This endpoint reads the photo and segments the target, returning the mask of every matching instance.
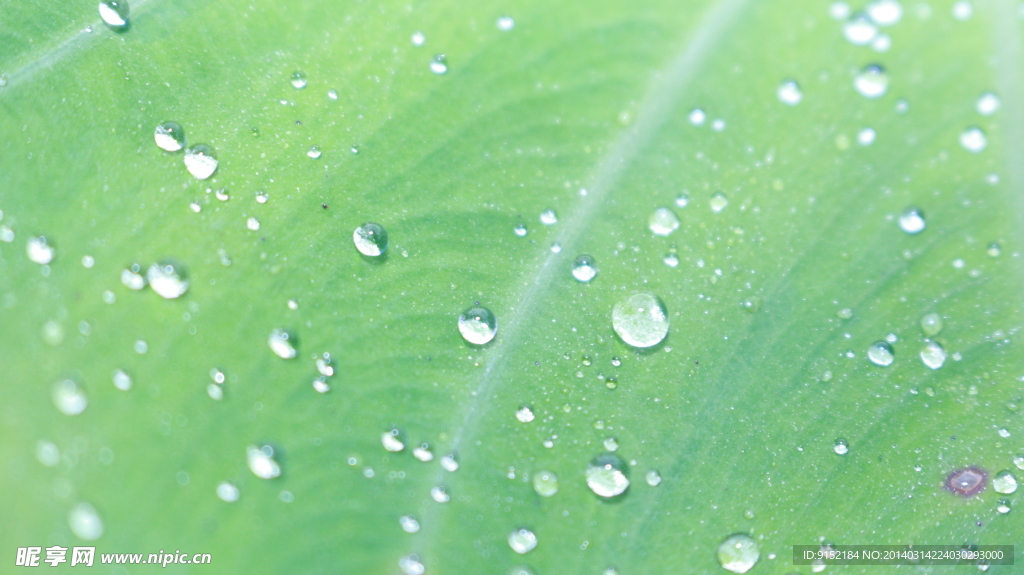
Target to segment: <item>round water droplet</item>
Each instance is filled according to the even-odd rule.
[[[889,78],[883,67],[879,65],[874,64],[866,67],[860,72],[856,76],[854,80],[854,86],[857,92],[863,96],[872,99],[880,97],[886,93],[889,83]]]
[[[126,392],[131,389],[133,383],[132,379],[128,373],[121,369],[116,369],[113,373],[112,381],[116,388]]]
[[[420,529],[420,525],[417,519],[412,515],[406,515],[399,518],[399,523],[403,531],[407,533],[417,533]]]
[[[104,23],[113,30],[118,31],[122,31],[127,29],[129,25],[129,6],[127,0],[101,0],[98,6],[99,14]]]
[[[558,218],[556,213],[553,209],[549,209],[544,211],[540,214],[540,220],[542,224],[547,225],[553,225],[558,222]]]
[[[439,462],[441,467],[448,472],[456,472],[459,468],[459,464],[456,458],[455,454],[449,454],[442,457]]]
[[[159,124],[156,128],[154,134],[154,139],[157,146],[163,150],[170,152],[176,152],[182,150],[185,146],[186,140],[183,128],[176,122],[169,121]]]
[[[844,36],[849,43],[856,45],[867,45],[874,41],[878,33],[878,30],[875,24],[867,14],[859,12],[850,17],[851,18],[844,23],[842,31]]]
[[[443,75],[447,73],[448,69],[446,56],[442,54],[440,55],[436,55],[431,61],[429,65],[430,71],[437,75]]]
[[[415,46],[420,46],[424,45],[426,40],[425,36],[422,32],[418,31],[412,34],[410,39],[412,44]]]
[[[169,261],[165,261],[150,266],[147,272],[147,279],[150,286],[158,295],[167,299],[176,299],[188,291],[189,283],[185,270],[178,264]]]
[[[514,227],[513,231],[516,236],[521,237],[525,237],[528,232],[527,228],[525,224],[519,223]]]
[[[794,106],[801,102],[802,98],[802,91],[796,81],[792,80],[783,81],[778,88],[776,94],[780,102],[790,106]]]
[[[58,465],[60,461],[60,452],[58,447],[53,442],[46,440],[40,440],[37,444],[36,453],[36,457],[44,466],[51,467]]]
[[[836,439],[833,445],[833,450],[836,454],[841,455],[847,454],[849,450],[847,442],[843,439]]]
[[[434,456],[432,452],[431,452],[427,443],[424,443],[419,446],[415,447],[412,452],[414,457],[418,460],[422,462],[428,462],[433,460]]]
[[[857,135],[857,140],[860,145],[865,146],[869,146],[874,143],[876,137],[876,133],[874,129],[870,128],[863,128]]]
[[[1024,470],[1024,454],[1019,454],[1013,457],[1013,462],[1015,466],[1019,469]]]
[[[668,236],[680,227],[680,220],[673,211],[667,208],[658,208],[651,215],[648,222],[650,230],[656,235],[661,236]]]
[[[268,344],[271,350],[278,356],[284,359],[291,359],[296,357],[297,353],[296,344],[297,346],[297,338],[294,333],[287,330],[278,329],[274,329],[271,333],[268,339]]]
[[[517,420],[523,423],[527,423],[531,422],[536,418],[532,410],[529,406],[524,406],[515,412],[515,416]]]
[[[505,16],[497,19],[496,24],[497,28],[502,31],[509,31],[513,29],[515,24],[513,18]]]
[[[51,391],[51,396],[55,406],[61,412],[67,415],[76,415],[82,413],[86,408],[88,404],[88,399],[83,389],[73,380],[67,379],[54,384]]]
[[[386,451],[393,452],[399,452],[404,450],[405,445],[400,436],[400,431],[397,429],[392,429],[381,434],[381,442]],[[432,454],[430,458],[432,459]]]
[[[217,497],[226,502],[233,502],[238,501],[240,494],[239,489],[232,482],[224,481],[217,485],[216,491]]]
[[[576,258],[572,266],[572,274],[575,279],[580,282],[587,283],[591,281],[599,272],[593,257],[585,254]]]
[[[959,139],[960,145],[966,150],[973,153],[978,153],[985,149],[987,145],[987,138],[984,132],[979,127],[969,127],[960,134]]]
[[[736,573],[746,573],[756,564],[759,558],[759,551],[757,543],[746,534],[734,534],[723,541],[718,548],[718,559],[722,567],[729,571]]]
[[[995,113],[999,108],[1001,103],[999,97],[995,94],[991,92],[986,92],[980,96],[976,104],[976,109],[978,113],[984,116],[989,116]]]
[[[366,256],[375,257],[381,256],[386,251],[388,244],[388,236],[387,232],[383,227],[376,223],[368,222],[356,228],[353,233],[353,240],[356,247],[359,252]]]
[[[508,538],[509,547],[518,554],[524,554],[533,550],[537,545],[537,537],[533,532],[524,528],[512,531]]]
[[[973,5],[967,0],[959,0],[952,5],[952,13],[954,18],[960,21],[966,21],[973,15]]]
[[[923,210],[916,207],[909,207],[900,214],[898,221],[900,229],[906,233],[911,235],[920,233],[926,228],[926,222]]]
[[[450,496],[447,492],[445,488],[441,486],[436,486],[431,489],[431,497],[438,503],[446,503],[450,501]]]
[[[1011,507],[1011,502],[1007,499],[1003,499],[998,502],[996,509],[998,513],[1002,514],[1006,514],[1010,512],[1012,508]]]
[[[941,331],[943,327],[942,318],[936,313],[930,313],[923,316],[920,321],[921,328],[926,337],[933,337]]]
[[[872,21],[881,26],[891,26],[897,23],[901,19],[903,11],[902,7],[897,0],[875,0],[868,5],[866,10]]]
[[[306,87],[307,83],[306,76],[300,71],[295,71],[291,76],[290,81],[291,85],[296,89],[302,89]]]
[[[69,527],[76,537],[83,540],[90,541],[97,540],[103,535],[104,529],[103,524],[96,510],[92,505],[83,502],[78,504],[69,511],[68,518],[68,523]]]
[[[613,437],[608,437],[603,442],[603,446],[607,452],[612,452],[617,451],[619,447],[617,440]]]
[[[920,352],[920,357],[925,366],[933,370],[936,370],[942,367],[946,358],[946,353],[943,347],[938,342],[930,341],[925,346]]]
[[[256,217],[249,217],[246,222],[246,226],[248,230],[254,231],[258,231],[261,227],[260,223]]]
[[[322,154],[320,147],[316,145],[312,145],[306,152],[307,156],[312,159],[319,159]]]
[[[996,474],[992,481],[993,489],[997,492],[1003,494],[1012,494],[1018,489],[1018,483],[1012,472],[1007,469]]]
[[[462,313],[457,320],[458,328],[463,338],[468,342],[475,345],[483,345],[488,343],[495,337],[497,330],[497,320],[491,311],[483,307],[471,307]]]
[[[37,236],[29,239],[26,245],[26,253],[29,259],[33,262],[42,265],[48,264],[55,258],[55,249],[48,242],[46,236]]]
[[[649,486],[654,487],[658,486],[662,482],[662,478],[657,470],[651,470],[646,473],[645,478],[646,481]]]
[[[697,126],[703,125],[706,119],[706,115],[704,111],[698,108],[693,110],[689,113],[688,118],[691,124]]]
[[[586,468],[585,475],[588,487],[599,496],[607,498],[618,496],[625,492],[629,485],[629,480],[625,473],[626,465],[618,456],[610,453],[600,456],[591,461]]]
[[[714,213],[720,213],[727,207],[729,203],[727,197],[721,193],[717,193],[712,195],[709,201],[709,205]]]
[[[628,345],[639,348],[646,348],[656,345],[665,339],[669,330],[669,320],[666,307],[659,297],[652,293],[642,292],[631,296],[618,302],[614,307],[612,315],[613,328],[617,335]]]
[[[204,180],[212,176],[217,168],[218,162],[211,147],[204,144],[198,144],[187,149],[184,156],[183,161],[190,174],[197,179]]]
[[[888,342],[882,341],[877,341],[868,347],[867,355],[868,359],[874,364],[883,367],[890,366],[894,361],[894,352],[893,348]]]
[[[549,471],[540,471],[535,473],[532,480],[534,489],[538,495],[545,497],[551,497],[558,493],[559,487],[558,479],[556,475]]]
[[[247,464],[252,473],[258,477],[264,479],[271,479],[279,477],[281,473],[281,469],[279,464],[274,458],[274,450],[272,446],[266,445],[259,447],[250,444],[246,449],[246,456]]]

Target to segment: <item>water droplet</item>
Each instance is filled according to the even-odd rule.
[[[558,241],[552,243],[550,249],[552,253],[560,253],[562,248],[560,242],[556,242]]]
[[[718,559],[723,568],[734,573],[746,573],[756,564],[759,558],[759,551],[757,543],[746,534],[734,534],[723,541],[718,548]]]
[[[0,226],[0,240],[6,243],[10,243],[14,241],[15,237],[15,233],[10,227],[6,226]]]
[[[547,209],[540,214],[540,220],[542,224],[547,225],[553,225],[558,222],[558,218],[556,212],[552,209]]]
[[[169,121],[159,124],[156,128],[154,134],[154,139],[157,146],[163,150],[170,152],[176,152],[182,150],[186,144],[185,134],[183,128],[176,122]]]
[[[82,413],[86,408],[88,403],[88,399],[83,389],[73,380],[67,379],[54,384],[51,391],[51,396],[55,406],[61,412],[67,415],[76,415]]]
[[[954,18],[960,21],[966,21],[973,15],[973,6],[968,0],[961,0],[953,3],[952,12]]]
[[[575,279],[580,282],[587,283],[591,281],[599,272],[593,257],[585,254],[576,258],[572,266],[572,274]]]
[[[134,344],[133,343],[133,348],[135,352],[141,355],[148,353],[148,345],[146,341],[142,340],[136,340]]]
[[[316,392],[323,394],[328,393],[331,389],[331,387],[324,376],[321,376],[313,379],[312,386]]]
[[[983,116],[989,116],[995,113],[999,108],[1001,103],[999,97],[995,94],[991,92],[986,92],[979,97],[976,104],[976,109],[979,114]]]
[[[526,566],[516,566],[508,571],[508,575],[536,575],[533,570]]]
[[[185,270],[178,264],[169,261],[165,261],[150,266],[147,272],[147,279],[150,286],[157,294],[166,299],[176,299],[188,291],[189,283]]]
[[[446,503],[450,501],[450,496],[447,492],[445,488],[441,486],[436,486],[432,488],[430,493],[432,498],[435,502],[440,503]]]
[[[863,128],[857,135],[857,140],[860,145],[864,146],[868,146],[874,143],[876,137],[876,133],[874,129],[870,128]]]
[[[892,42],[891,37],[884,33],[878,35],[872,43],[871,48],[877,52],[887,52],[891,47]]]
[[[933,370],[936,370],[942,367],[946,358],[946,353],[943,347],[938,342],[930,341],[925,346],[920,352],[920,357],[925,366]]]
[[[514,20],[510,17],[505,16],[497,19],[496,24],[497,28],[502,31],[511,31],[514,27]]]
[[[391,452],[399,452],[403,450],[405,446],[404,442],[400,438],[400,431],[397,429],[392,429],[381,434],[381,442],[385,450]]]
[[[425,565],[418,559],[417,555],[413,554],[402,558],[398,562],[400,568],[404,575],[423,575],[425,572]]]
[[[415,447],[412,452],[414,457],[418,460],[422,462],[428,462],[433,460],[434,456],[432,452],[431,452],[427,443],[424,443],[419,446]]]
[[[847,442],[843,439],[836,439],[833,445],[833,450],[837,455],[843,455],[847,454],[849,450]]]
[[[781,103],[791,106],[794,106],[801,102],[802,98],[802,91],[796,81],[792,80],[784,80],[777,89],[777,96]]]
[[[353,241],[358,251],[365,256],[374,257],[378,257],[385,253],[388,245],[388,233],[383,227],[375,223],[367,222],[355,229],[353,233]]]
[[[399,523],[403,531],[407,533],[417,533],[420,529],[420,525],[417,519],[412,515],[406,515],[399,518]]]
[[[415,46],[421,46],[425,44],[426,39],[424,34],[419,31],[415,31],[411,36],[411,43]]]
[[[874,41],[878,33],[876,25],[868,15],[862,12],[858,12],[851,17],[844,23],[842,31],[844,36],[849,43],[856,45],[867,45]]]
[[[726,122],[722,119],[716,119],[712,121],[711,127],[714,132],[723,132],[726,126]]]
[[[31,261],[41,265],[49,264],[55,258],[55,249],[48,242],[46,236],[37,236],[29,239],[26,245],[26,252],[28,257]]]
[[[497,320],[491,311],[483,307],[471,307],[465,311],[459,316],[457,324],[462,337],[468,342],[475,345],[483,345],[488,343],[495,337],[497,330]]]
[[[118,369],[113,372],[112,380],[115,387],[123,391],[127,391],[131,389],[133,383],[132,379],[128,373],[122,369]]]
[[[553,473],[549,471],[540,471],[534,474],[532,481],[534,489],[538,495],[545,497],[551,497],[558,493],[559,487],[558,477]]]
[[[698,108],[693,110],[689,113],[688,118],[691,124],[695,126],[703,125],[706,119],[706,115],[704,111]]]
[[[519,223],[514,227],[513,231],[516,236],[521,237],[525,237],[528,232],[527,228],[525,224]]]
[[[238,501],[240,494],[239,488],[229,481],[223,481],[217,485],[216,490],[217,497],[223,501],[229,503]]]
[[[688,206],[689,200],[689,196],[686,192],[677,197],[675,201],[675,205],[680,208],[684,208]]]
[[[873,64],[864,68],[854,79],[854,86],[857,92],[863,96],[872,99],[880,97],[886,93],[889,82],[889,78],[883,67],[879,65]]]
[[[291,76],[290,81],[291,85],[296,89],[302,89],[306,87],[307,83],[305,74],[300,71],[295,71]]]
[[[187,149],[183,159],[186,168],[193,177],[200,180],[205,180],[212,176],[217,168],[218,162],[211,147],[204,144],[198,144]]]
[[[101,0],[98,6],[99,14],[104,23],[114,31],[122,31],[127,29],[129,25],[129,6],[127,0]]]
[[[657,470],[651,470],[646,473],[645,478],[646,481],[649,486],[654,487],[658,486],[662,482],[662,478]]]
[[[899,217],[898,222],[900,229],[906,233],[912,235],[920,233],[925,229],[926,223],[924,213],[920,208],[914,207],[909,207],[903,211]]]
[[[439,462],[441,467],[446,471],[450,472],[454,472],[459,469],[459,464],[456,459],[455,454],[449,454],[442,457]]]
[[[979,127],[969,127],[963,131],[959,137],[959,144],[966,150],[973,153],[978,153],[985,149],[987,145],[987,138],[984,132]]]
[[[229,195],[226,189],[220,189],[215,192],[215,197],[220,201],[229,201]]]
[[[721,193],[717,193],[712,195],[709,201],[709,205],[714,213],[720,213],[727,207],[729,203],[727,197]]]
[[[1008,514],[1011,510],[1011,505],[1010,501],[1006,499],[1003,499],[998,502],[996,509],[998,513],[1003,514]]]
[[[849,319],[853,317],[853,313],[852,309],[848,308],[843,308],[836,312],[837,317],[841,319]]]
[[[141,290],[147,285],[147,281],[141,272],[141,266],[136,263],[123,270],[120,278],[123,285],[132,290]]]
[[[897,23],[901,19],[903,11],[900,3],[896,0],[876,0],[868,5],[866,9],[872,21],[882,26],[891,26]]]
[[[328,90],[327,95],[330,100],[337,100],[338,98],[338,94],[336,90],[332,89]]]
[[[53,442],[46,440],[39,440],[37,444],[36,453],[36,457],[44,466],[51,467],[58,465],[60,461],[60,453],[58,448]]]
[[[619,447],[617,440],[613,437],[609,437],[604,440],[602,444],[606,451],[611,452],[617,451]]]
[[[607,498],[618,496],[625,492],[630,483],[625,473],[625,463],[616,455],[609,453],[597,457],[588,464],[585,473],[587,485],[593,492],[599,496]]]
[[[532,531],[524,528],[512,531],[508,538],[509,547],[518,554],[525,554],[533,550],[537,545],[537,537]]]
[[[883,367],[890,366],[894,361],[894,352],[893,348],[888,342],[882,341],[877,341],[868,347],[867,355],[868,359],[874,364]]]
[[[437,75],[443,75],[447,73],[448,69],[446,56],[442,54],[440,55],[436,55],[431,61],[429,65],[430,71]]]
[[[528,423],[532,422],[536,418],[532,410],[529,406],[524,406],[515,412],[515,416],[517,420],[523,423]]]
[[[651,215],[648,222],[650,230],[656,235],[661,236],[668,236],[680,227],[680,221],[674,212],[667,208],[658,208]]]
[[[1007,469],[996,474],[992,481],[993,489],[997,492],[1003,494],[1013,494],[1017,489],[1018,483],[1012,472]]]
[[[261,447],[250,445],[246,449],[246,456],[247,464],[252,473],[259,478],[266,479],[278,478],[281,474],[281,469],[279,464],[274,458],[274,448],[268,444]]]
[[[322,154],[320,147],[316,145],[312,145],[307,151],[306,154],[309,158],[314,159],[319,159]]]
[[[261,226],[259,220],[255,217],[248,217],[246,221],[246,226],[248,230],[254,231],[258,231]]]
[[[297,353],[296,344],[297,346],[297,338],[294,333],[287,330],[279,329],[274,329],[269,336],[268,341],[268,345],[274,354],[284,359],[291,359],[296,357]]]
[[[288,300],[287,305],[288,309],[293,310],[297,310],[299,307],[299,303],[297,299],[293,298],[292,298]]]
[[[1013,461],[1014,465],[1019,469],[1024,470],[1024,454],[1019,454],[1013,457]]]
[[[941,331],[943,327],[942,318],[936,313],[930,313],[923,316],[920,321],[920,325],[923,332],[927,337],[933,337]]]
[[[76,537],[83,540],[90,541],[99,539],[103,535],[104,529],[103,524],[95,508],[88,503],[79,503],[69,511],[68,518],[68,523],[69,527]]]
[[[613,328],[617,335],[628,345],[639,348],[646,348],[656,345],[665,339],[669,330],[669,319],[665,305],[659,297],[650,292],[641,292],[618,302],[614,307],[612,315]]]

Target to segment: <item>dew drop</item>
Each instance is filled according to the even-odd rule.
[[[920,321],[921,328],[926,337],[933,337],[941,331],[943,327],[941,316],[936,313],[930,313],[923,316]]]
[[[424,443],[419,446],[415,447],[412,452],[413,456],[418,460],[422,462],[428,462],[433,460],[434,456],[427,443]]]
[[[912,235],[920,233],[926,228],[926,222],[923,210],[916,207],[909,207],[903,211],[899,217],[898,222],[900,229],[906,233]]]
[[[54,467],[58,465],[60,461],[60,453],[58,448],[53,442],[46,440],[38,440],[36,451],[36,456],[40,463],[48,467]]]
[[[513,229],[514,234],[518,237],[525,237],[528,232],[527,228],[525,224],[519,223]]]
[[[1018,483],[1012,472],[1007,469],[996,474],[992,481],[993,489],[997,492],[1003,494],[1012,494],[1018,489]]]
[[[420,529],[420,525],[417,519],[412,515],[406,515],[399,518],[399,523],[403,531],[407,533],[417,533]]]
[[[691,124],[695,126],[699,126],[703,125],[706,119],[706,115],[704,111],[698,108],[694,109],[689,113],[688,118]]]
[[[296,357],[297,353],[296,345],[298,340],[295,334],[287,330],[279,329],[274,329],[269,336],[268,341],[268,345],[275,355],[284,359],[291,359]]]
[[[894,361],[894,352],[893,348],[888,342],[882,341],[877,341],[868,347],[867,355],[868,359],[874,364],[883,367],[890,366]]]
[[[355,229],[353,233],[353,241],[358,251],[365,256],[374,257],[378,257],[385,253],[388,245],[388,233],[383,227],[375,223],[367,222]]]
[[[969,20],[973,13],[973,6],[968,0],[961,0],[954,3],[952,7],[952,13],[955,19],[962,21]]]
[[[942,367],[946,358],[946,353],[943,347],[937,342],[931,341],[926,343],[925,347],[920,352],[920,357],[925,366],[933,370],[936,370]]]
[[[508,537],[508,542],[511,549],[519,554],[525,554],[533,550],[537,545],[537,537],[533,532],[524,528],[513,530]]]
[[[646,473],[645,478],[647,484],[652,487],[656,487],[662,482],[662,478],[658,471],[654,470],[651,470]]]
[[[870,17],[866,13],[859,12],[854,14],[844,23],[842,31],[846,40],[852,44],[861,46],[870,44],[876,37],[878,33],[877,27]]]
[[[446,56],[442,54],[440,55],[436,55],[431,61],[429,65],[430,71],[437,75],[443,75],[447,73],[448,69]]]
[[[522,423],[528,423],[532,422],[536,418],[532,410],[529,406],[524,406],[515,412],[515,416],[518,421]]]
[[[800,103],[802,99],[802,91],[796,81],[792,80],[785,80],[777,89],[776,95],[781,103],[791,106],[794,106]]]
[[[448,472],[456,472],[459,468],[459,464],[454,454],[447,454],[449,455],[442,456],[439,462],[442,469]]]
[[[578,282],[586,283],[590,282],[599,272],[593,257],[585,254],[576,258],[572,266],[572,275]]]
[[[449,502],[451,498],[444,487],[440,486],[436,486],[431,489],[431,496],[434,501],[438,503],[445,503]]]
[[[104,529],[103,524],[95,508],[88,503],[79,503],[69,511],[68,518],[68,523],[69,527],[76,537],[83,540],[90,541],[97,540],[103,535]]]
[[[669,320],[666,306],[659,297],[649,292],[643,292],[631,296],[616,303],[613,309],[612,318],[613,328],[617,335],[628,345],[639,348],[647,348],[656,345],[665,339],[669,330]]]
[[[29,239],[26,245],[26,253],[28,258],[33,262],[42,265],[47,265],[55,258],[55,248],[49,244],[46,236],[36,236]]]
[[[586,481],[589,488],[599,496],[607,498],[618,496],[625,492],[630,483],[625,473],[625,463],[616,455],[607,453],[592,460],[588,465],[585,472]]]
[[[513,29],[515,24],[513,18],[505,16],[497,19],[496,24],[497,28],[502,31],[509,31]]]
[[[556,212],[552,209],[547,209],[540,214],[540,220],[542,224],[547,225],[553,225],[558,222],[558,218]]]
[[[857,92],[863,96],[872,99],[880,97],[886,93],[889,82],[889,77],[882,66],[874,64],[866,67],[860,72],[856,76],[854,80],[854,86]]]
[[[186,140],[183,128],[176,122],[169,121],[159,124],[156,128],[154,134],[154,138],[156,145],[164,151],[175,152],[182,150],[185,146]]]
[[[663,257],[663,261],[668,267],[672,268],[676,268],[680,263],[677,254],[670,252]]]
[[[239,488],[232,483],[227,481],[223,481],[217,485],[216,490],[217,497],[223,501],[229,503],[238,501],[240,494]]]
[[[870,128],[865,128],[858,132],[857,139],[858,143],[863,146],[869,146],[874,143],[876,137],[876,133],[874,129]]]
[[[150,266],[147,272],[147,279],[150,286],[157,294],[166,299],[176,299],[188,291],[189,283],[185,270],[178,264],[169,261],[165,261]]]
[[[401,558],[398,563],[401,570],[404,575],[424,575],[425,571],[425,566],[419,559],[417,555],[414,554]]]
[[[274,458],[274,450],[272,446],[266,444],[259,448],[255,445],[249,445],[246,449],[246,456],[247,464],[252,473],[259,478],[264,479],[272,479],[281,476],[281,469],[279,464]]]
[[[986,92],[979,97],[976,104],[976,109],[979,114],[983,116],[989,116],[995,113],[999,108],[1001,103],[999,97],[995,94],[991,92]]]
[[[668,236],[680,227],[680,220],[672,210],[663,207],[655,210],[649,218],[648,222],[650,230],[656,235],[661,236]]]
[[[211,147],[204,144],[198,144],[187,149],[184,156],[183,161],[190,174],[197,179],[204,180],[212,176],[217,168],[218,162]]]
[[[866,9],[872,21],[881,26],[891,26],[897,23],[901,19],[903,12],[901,4],[896,0],[876,0],[868,5]]]
[[[88,404],[88,399],[83,389],[73,380],[67,379],[54,384],[51,391],[51,396],[55,406],[61,412],[67,415],[76,415],[82,413],[86,408]]]
[[[849,450],[847,442],[843,439],[836,439],[833,445],[833,450],[837,455],[843,455],[847,454]]]
[[[381,434],[381,442],[385,450],[391,452],[399,452],[404,450],[405,445],[400,436],[400,431],[397,429],[392,429]]]
[[[314,159],[319,159],[322,154],[320,147],[316,145],[312,145],[307,151],[306,154],[309,158]]]
[[[99,14],[104,23],[114,31],[123,31],[127,29],[129,25],[129,6],[127,0],[100,0],[98,7]]]
[[[750,537],[744,534],[734,534],[723,541],[718,548],[718,559],[722,567],[729,571],[736,573],[746,573],[756,564],[759,558],[759,551],[757,543]]]
[[[709,205],[714,213],[720,213],[727,207],[729,203],[727,197],[721,193],[717,193],[712,195],[709,201]]]
[[[290,78],[290,82],[292,86],[296,89],[301,89],[305,88],[307,84],[307,80],[305,74],[300,71],[295,71]]]
[[[486,308],[477,306],[469,308],[459,316],[457,324],[460,332],[465,341],[475,345],[483,345],[488,343],[495,337],[497,330],[497,320],[491,311]]]
[[[125,391],[130,390],[133,384],[131,376],[123,369],[118,369],[113,372],[112,380],[115,387],[120,390]]]
[[[559,487],[558,479],[556,475],[549,471],[540,471],[534,474],[532,481],[535,492],[539,495],[545,497],[551,497],[558,493]]]
[[[255,217],[248,217],[246,221],[246,227],[251,231],[259,231],[261,226],[259,220]]]
[[[410,39],[412,44],[415,46],[423,46],[426,40],[424,33],[417,31],[412,34]]]
[[[984,132],[979,127],[969,127],[962,132],[959,137],[959,144],[966,150],[973,153],[978,153],[984,150],[987,145],[987,138]]]

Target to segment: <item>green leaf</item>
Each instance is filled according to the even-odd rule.
[[[0,477],[7,547],[96,545],[97,553],[210,553],[212,566],[171,566],[168,573],[397,573],[412,554],[432,573],[505,573],[519,564],[544,573],[723,573],[717,547],[733,533],[749,534],[761,551],[752,573],[810,573],[792,562],[794,544],[1010,544],[1024,540],[1024,526],[996,506],[1019,501],[992,488],[965,499],[943,488],[950,471],[975,465],[994,477],[1024,451],[1021,257],[1024,121],[1022,20],[1015,0],[977,1],[969,18],[956,19],[951,3],[906,2],[886,52],[851,44],[823,2],[757,3],[740,0],[623,3],[309,2],[146,0],[132,4],[130,29],[117,33],[102,25],[92,4],[5,3],[0,31],[0,205],[5,243],[0,243],[0,354],[6,382],[0,429]],[[614,304],[641,290],[662,298],[672,323],[666,341],[643,351],[626,345],[611,328]],[[164,120],[182,124],[189,144],[211,145],[220,164],[211,180],[196,181],[177,154],[157,148],[152,131]],[[168,260],[181,264],[190,282],[187,294],[172,300],[121,285],[122,270]],[[588,489],[583,471],[613,437],[631,483],[624,495],[606,500]],[[497,338],[481,347],[462,340],[456,318],[477,304],[496,314]],[[380,223],[391,238],[385,257],[365,257],[354,249],[351,232],[366,221]],[[74,534],[67,514],[90,504],[102,522],[103,536],[89,544]],[[260,479],[246,466],[247,447],[271,445],[282,476]],[[883,96],[869,99],[854,89],[855,76],[876,63],[891,79]],[[51,393],[69,379],[89,398],[81,415],[60,413]],[[665,238],[651,233],[647,219],[662,206],[677,214],[682,226]],[[297,358],[280,359],[267,344],[275,328],[297,336]],[[870,363],[866,350],[892,333],[895,361],[887,368]],[[329,352],[335,372],[324,395],[314,390],[315,357]],[[510,550],[509,534],[523,527],[535,533],[539,545],[523,557]],[[27,257],[29,240],[42,234],[56,253],[45,267]],[[591,254],[600,272],[589,284],[572,279],[572,261]],[[927,224],[919,235],[902,232],[898,216],[916,205]],[[932,340],[948,354],[941,368],[929,369],[918,355]],[[558,476],[558,493],[542,498],[531,483],[542,470]],[[988,145],[974,153],[959,142],[970,127],[982,129]],[[775,93],[789,79],[800,86],[800,103],[787,106]],[[1002,101],[994,115],[979,115],[975,103],[990,90]],[[219,402],[207,395],[214,369],[226,375]],[[944,327],[929,340],[919,322],[934,312]],[[405,450],[386,452],[381,436],[396,429]],[[240,489],[237,503],[217,498],[224,480]],[[876,566],[832,566],[829,573],[877,573]],[[133,379],[127,392],[111,382],[119,368]],[[424,464],[411,451],[425,442],[435,458]],[[414,514],[421,529],[409,535],[399,522]],[[460,468],[446,472],[438,461],[454,452]],[[429,64],[443,53],[448,73],[434,74]],[[527,424],[514,416],[525,405],[536,417]],[[548,208],[558,213],[553,226],[538,220]],[[435,502],[434,487],[443,487],[451,501]],[[308,85],[291,86],[298,70]]]

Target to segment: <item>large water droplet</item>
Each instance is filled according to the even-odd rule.
[[[794,106],[801,102],[802,98],[802,91],[796,81],[792,80],[786,80],[777,88],[777,96],[780,102],[790,106]]]
[[[855,45],[868,45],[877,37],[878,30],[875,24],[867,14],[859,12],[853,15],[843,26],[843,34],[847,41]]]
[[[985,149],[987,145],[987,138],[984,132],[979,127],[969,127],[963,131],[959,137],[959,144],[966,150],[973,153],[978,153]]]
[[[896,24],[901,19],[903,11],[902,7],[897,0],[875,0],[868,5],[866,10],[872,21],[882,26],[890,26]]]
[[[154,134],[154,139],[157,146],[162,149],[169,152],[176,152],[183,149],[186,143],[185,134],[183,128],[176,122],[169,121],[159,124],[156,128]]]
[[[549,471],[540,471],[535,473],[532,480],[534,489],[538,494],[544,497],[551,497],[558,493],[559,487],[558,479],[556,475]]]
[[[883,367],[890,366],[894,361],[894,352],[893,348],[888,342],[882,341],[877,341],[868,347],[867,355],[868,359],[874,364]]]
[[[898,223],[901,230],[908,234],[917,234],[923,231],[926,226],[926,222],[923,210],[916,207],[909,207],[899,216]]]
[[[920,321],[921,328],[926,337],[933,337],[939,333],[942,330],[943,326],[942,320],[938,313],[930,313],[923,316]]]
[[[630,482],[625,473],[625,463],[616,455],[609,453],[600,456],[591,461],[586,468],[585,475],[588,487],[596,494],[602,497],[608,498],[620,495],[628,488]]]
[[[648,224],[650,229],[655,235],[662,236],[668,236],[680,227],[680,220],[672,210],[663,207],[655,210],[649,218]]]
[[[58,410],[67,415],[76,415],[82,413],[86,408],[88,404],[88,399],[83,389],[73,380],[68,379],[59,382],[54,385],[51,391],[51,396],[55,406]]]
[[[497,321],[493,313],[486,308],[477,306],[469,308],[460,315],[458,319],[458,328],[462,336],[467,342],[477,345],[483,345],[488,343],[495,337],[497,330]]]
[[[48,242],[46,236],[37,236],[29,239],[26,245],[26,253],[29,259],[33,262],[42,265],[48,264],[55,258],[55,249]]]
[[[278,329],[274,329],[271,333],[268,339],[268,344],[271,350],[278,356],[284,359],[291,359],[297,356],[297,338],[294,333],[287,330]]]
[[[525,554],[533,550],[537,545],[537,537],[533,532],[525,528],[521,528],[511,532],[508,538],[509,547],[518,554]]]
[[[612,315],[613,328],[617,335],[626,343],[631,346],[641,348],[652,347],[664,340],[669,330],[669,319],[665,305],[658,296],[648,292],[641,292],[618,302],[614,307]]]
[[[930,341],[925,346],[920,352],[920,357],[925,366],[933,370],[936,370],[942,367],[946,358],[946,353],[943,347],[938,342]]]
[[[211,147],[204,144],[198,144],[186,150],[183,161],[190,174],[197,179],[204,180],[212,176],[217,168],[218,162]]]
[[[854,80],[854,86],[857,92],[866,97],[872,99],[880,97],[886,93],[889,83],[889,77],[882,66],[873,64],[866,67],[859,73],[856,76]]]
[[[992,481],[993,489],[997,492],[1003,494],[1012,494],[1018,489],[1018,483],[1012,472],[1007,469],[996,474]]]
[[[90,541],[97,540],[102,536],[104,529],[102,522],[96,510],[92,505],[83,502],[78,504],[69,511],[68,518],[68,523],[69,527],[75,536],[83,540]]]
[[[583,254],[576,258],[572,266],[572,274],[575,279],[580,282],[587,283],[591,281],[599,272],[593,257],[589,255]]]
[[[374,257],[380,256],[386,251],[388,243],[388,235],[386,230],[377,223],[367,222],[355,229],[353,233],[353,240],[357,250],[365,256]]]
[[[246,456],[247,464],[252,473],[258,477],[264,479],[271,479],[279,477],[281,473],[281,469],[279,464],[274,458],[274,450],[272,446],[266,445],[259,447],[250,444],[246,449]]]
[[[158,295],[167,299],[176,299],[188,291],[189,283],[185,270],[178,264],[169,261],[165,261],[150,266],[147,272],[147,279],[150,286]]]
[[[756,564],[759,558],[759,551],[757,543],[746,534],[734,534],[723,541],[718,548],[718,559],[723,568],[734,573],[746,573]]]
[[[101,0],[98,6],[99,14],[104,23],[113,30],[118,31],[122,31],[127,29],[129,25],[129,6],[127,0]]]

